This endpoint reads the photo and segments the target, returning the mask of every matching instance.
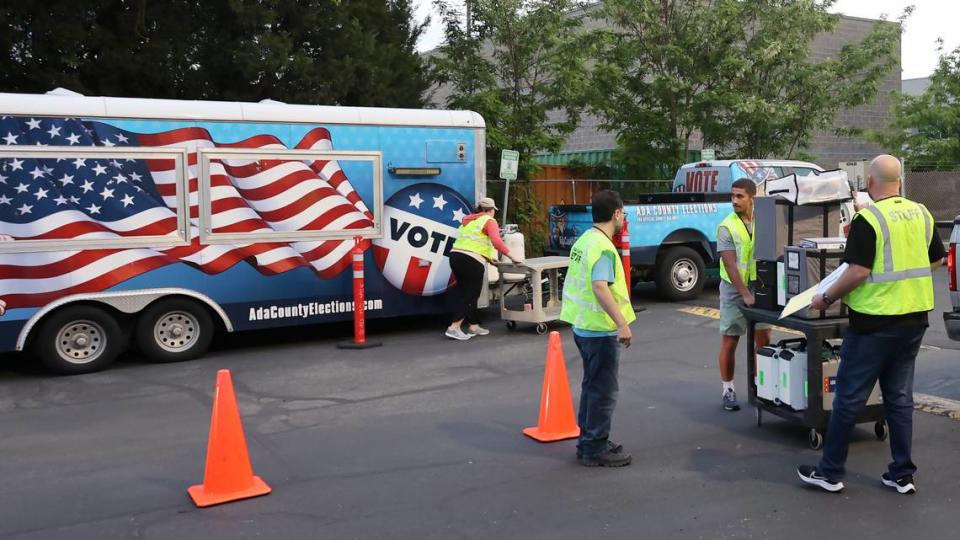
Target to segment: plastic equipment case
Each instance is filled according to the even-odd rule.
[[[756,395],[758,398],[768,400],[776,403],[779,399],[779,362],[776,348],[767,346],[757,350],[757,362],[755,382],[756,390]]]
[[[821,449],[823,444],[823,437],[829,421],[830,409],[824,406],[824,390],[822,384],[808,384],[807,408],[803,410],[795,410],[758,398],[756,380],[756,369],[753,362],[748,362],[748,402],[756,408],[757,425],[761,426],[763,413],[767,412],[809,429],[808,441],[812,449]],[[827,340],[841,338],[848,325],[847,318],[811,320],[794,317],[779,318],[779,312],[741,306],[740,308],[747,321],[747,340],[748,358],[752,358],[755,352],[755,327],[758,322],[773,324],[801,332],[806,340],[808,358],[822,358],[824,353],[823,343]],[[882,404],[868,404],[863,409],[857,419],[857,423],[873,422],[875,434],[879,440],[886,440],[887,431]],[[819,362],[806,362],[806,381],[824,381],[824,368],[829,369],[826,363]]]
[[[762,347],[757,352],[757,375],[755,383],[757,388],[757,397],[771,402],[776,405],[787,406],[796,411],[801,411],[807,408],[808,390],[806,341],[803,337],[779,341],[775,346]]]
[[[802,338],[793,339],[780,341],[777,346],[777,358],[780,377],[778,388],[778,399],[780,403],[799,411],[806,409],[808,392],[807,383],[807,367],[808,358],[806,348],[806,340]]]

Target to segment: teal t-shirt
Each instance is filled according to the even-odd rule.
[[[610,252],[604,252],[592,269],[591,276],[592,281],[606,281],[612,284],[615,280],[615,270],[614,265],[615,263],[614,254]],[[581,337],[601,337],[618,336],[618,331],[607,332],[587,330],[574,327],[573,330],[574,334]]]

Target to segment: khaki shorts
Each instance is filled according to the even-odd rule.
[[[720,334],[727,336],[740,336],[746,334],[747,324],[746,319],[739,308],[739,303],[720,301]],[[756,323],[755,330],[769,330],[772,325],[764,323]]]

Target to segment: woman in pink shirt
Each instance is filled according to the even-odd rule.
[[[496,253],[500,252],[514,262],[518,262],[510,256],[509,250],[500,237],[499,227],[494,217],[497,208],[492,198],[484,197],[478,202],[475,212],[465,217],[458,231],[458,239],[454,244],[449,256],[450,265],[457,282],[457,287],[460,293],[460,303],[451,323],[444,334],[448,337],[459,340],[467,340],[476,335],[487,335],[490,331],[481,327],[477,305],[486,275],[486,262],[495,262]],[[465,320],[469,327],[466,332],[461,328]]]

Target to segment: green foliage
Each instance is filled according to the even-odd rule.
[[[12,2],[0,7],[0,16],[6,23],[0,29],[0,70],[0,86],[4,91],[43,92],[59,85],[85,94],[189,99],[256,100],[267,98],[291,102],[342,105],[421,107],[428,84],[415,45],[425,26],[414,23],[411,0],[169,0],[161,3],[142,0],[49,0],[42,2]]]
[[[814,131],[830,127],[838,112],[873,100],[884,77],[895,67],[901,27],[892,23],[880,22],[862,42],[844,46],[838,58],[814,61],[809,58],[810,43],[819,34],[834,30],[839,16],[827,13],[834,0],[689,0],[683,1],[605,0],[594,16],[612,23],[612,29],[596,31],[595,40],[601,50],[593,77],[591,107],[604,121],[604,127],[616,133],[622,150],[619,158],[633,168],[661,178],[666,170],[674,170],[686,160],[691,139],[698,130],[706,143],[728,157],[788,156],[807,145]]]
[[[525,251],[530,255],[539,256],[547,246],[547,239],[545,231],[545,224],[543,219],[546,214],[546,209],[537,196],[533,186],[530,182],[519,182],[510,186],[511,212],[515,217],[516,223],[520,226],[525,238]]]
[[[868,137],[885,147],[889,152],[902,157],[913,170],[954,170],[960,162],[960,47],[948,53],[944,53],[941,46],[939,64],[930,79],[930,85],[922,95],[916,97],[895,92],[893,106],[894,120],[885,130],[868,133]]]
[[[817,35],[835,30],[840,17],[826,12],[831,2],[787,2],[755,1],[745,2],[754,17],[750,23],[756,30],[747,35],[745,54],[738,58],[731,85],[716,97],[715,114],[705,116],[703,130],[705,143],[730,150],[737,156],[756,157],[780,156],[790,158],[800,149],[808,146],[812,135],[818,130],[832,129],[836,116],[843,111],[869,102],[877,96],[882,82],[897,65],[901,25],[885,21],[877,22],[861,42],[845,44],[837,57],[814,61],[809,58],[809,45]],[[856,132],[834,130],[837,135],[853,136]],[[908,8],[901,17],[901,21],[908,17],[913,8]]]
[[[435,4],[443,19],[445,30],[445,41],[430,59],[432,80],[444,91],[450,91],[445,100],[446,107],[477,111],[486,121],[488,171],[499,170],[500,149],[512,149],[520,152],[520,169],[517,178],[522,182],[528,180],[538,167],[532,157],[539,152],[558,152],[567,137],[578,125],[588,83],[588,76],[585,68],[586,48],[580,33],[582,15],[572,10],[577,6],[573,0],[473,0],[469,3],[471,27],[464,25],[466,13],[447,0],[436,0]],[[528,237],[528,246],[535,245],[533,224],[541,219],[543,212],[531,189],[511,188],[510,214]]]

